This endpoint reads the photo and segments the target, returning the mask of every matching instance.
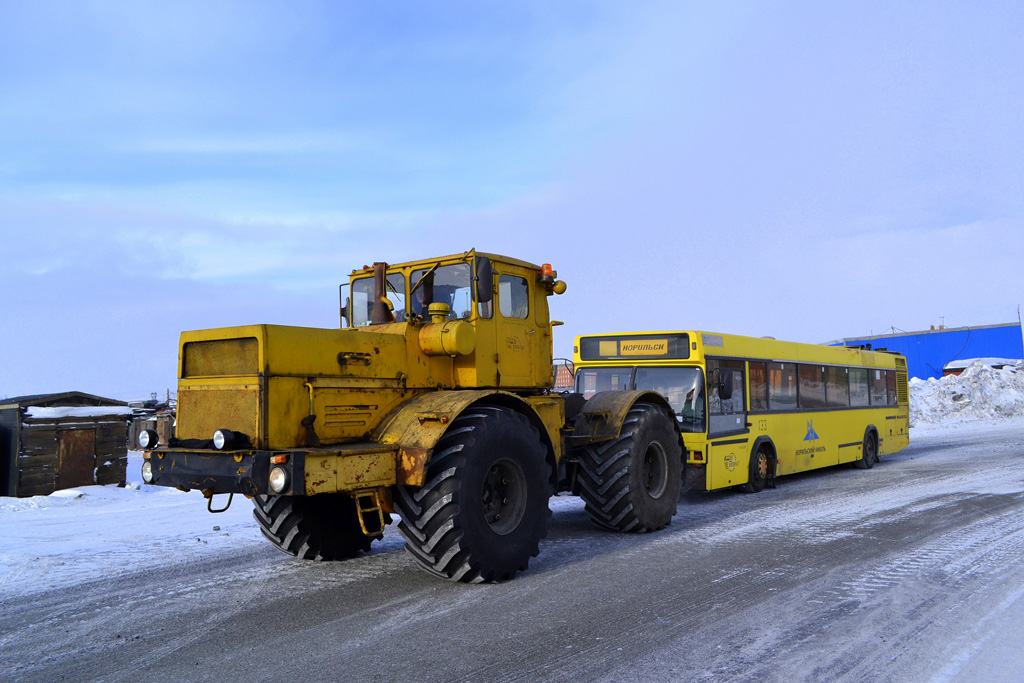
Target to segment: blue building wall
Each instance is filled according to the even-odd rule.
[[[933,330],[929,331],[844,339],[831,345],[859,345],[870,344],[873,349],[884,348],[904,355],[907,359],[909,376],[923,379],[942,377],[942,367],[950,361],[963,359],[991,357],[1011,359],[1024,359],[1024,345],[1020,323],[1009,323],[1000,325]]]

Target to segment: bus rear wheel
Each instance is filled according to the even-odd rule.
[[[746,484],[741,485],[741,490],[748,493],[756,493],[762,491],[765,487],[768,480],[771,462],[771,456],[763,447],[758,449],[757,453],[751,458],[749,470],[749,478]]]
[[[865,437],[862,449],[862,458],[854,462],[854,466],[859,469],[871,469],[878,460],[877,450],[878,451],[876,436],[870,431]]]
[[[670,416],[662,408],[652,404],[638,403],[629,409],[618,439],[587,447],[579,459],[580,469],[579,476],[580,494],[586,504],[586,510],[597,525],[612,530],[626,532],[645,532],[657,530],[669,524],[676,511],[680,493],[682,462],[679,441]]]

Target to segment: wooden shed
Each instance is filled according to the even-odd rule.
[[[96,484],[124,484],[126,477],[127,455],[127,435],[131,411],[126,403],[79,392],[67,392],[0,399],[0,495],[21,497],[50,494],[56,490]]]
[[[144,414],[135,414],[129,428],[128,437],[129,450],[138,450],[138,436],[143,430],[148,429],[156,431],[158,435],[158,444],[167,445],[174,436],[175,412],[163,412]]]

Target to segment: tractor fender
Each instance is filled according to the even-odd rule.
[[[570,441],[573,447],[578,447],[618,438],[627,414],[634,404],[641,402],[650,403],[662,407],[673,417],[672,421],[681,445],[682,441],[674,411],[667,399],[657,392],[632,390],[634,391],[608,391],[596,393],[587,400],[580,412],[576,417]]]
[[[396,483],[402,485],[423,486],[425,477],[426,467],[435,446],[455,418],[472,405],[483,404],[506,407],[526,415],[532,424],[539,427],[545,445],[551,454],[553,448],[542,421],[531,404],[517,395],[502,391],[485,389],[481,390],[444,390],[420,394],[395,407],[382,421],[370,437],[380,444],[397,447]]]

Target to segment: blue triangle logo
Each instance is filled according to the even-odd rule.
[[[813,428],[813,421],[807,421],[807,433],[803,440],[807,441],[811,441],[819,439],[819,437],[816,433]]]

